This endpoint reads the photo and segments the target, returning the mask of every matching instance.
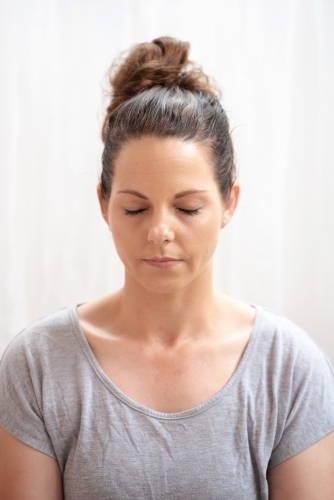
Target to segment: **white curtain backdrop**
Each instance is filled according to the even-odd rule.
[[[228,227],[223,230],[215,262],[215,283],[218,288],[239,299],[264,305],[281,312],[303,327],[314,337],[334,363],[334,67],[334,0],[28,0],[2,0],[0,6],[0,107],[0,211],[1,231],[0,352],[17,332],[40,317],[72,302],[82,302],[122,286],[123,271],[99,211],[95,191],[100,166],[101,144],[99,137],[103,105],[101,89],[104,75],[114,56],[134,43],[167,34],[192,42],[192,57],[219,81],[224,93],[223,105],[231,118],[242,192],[238,213]]]

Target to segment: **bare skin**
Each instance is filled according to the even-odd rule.
[[[63,498],[61,474],[56,460],[38,451],[22,442],[0,427],[0,500],[62,500]]]
[[[230,307],[224,318],[224,325],[218,324],[212,319],[205,325],[196,324],[197,315],[194,315],[193,331],[189,334],[185,329],[181,336],[155,336],[148,333],[146,338],[141,337],[135,320],[142,314],[135,315],[126,324],[132,323],[131,335],[126,335],[122,329],[122,318],[127,318],[122,292],[113,296],[79,308],[80,321],[90,346],[101,367],[107,375],[125,394],[138,403],[155,410],[166,413],[180,412],[199,405],[214,396],[228,381],[236,369],[249,339],[255,312],[252,308],[244,307],[242,320],[237,314],[241,307],[231,301]],[[106,303],[108,303],[108,316],[103,318],[103,313]],[[221,302],[226,308],[229,301],[222,296]],[[118,311],[119,315],[115,314],[112,320],[113,311]],[[156,330],[162,327],[160,322]]]
[[[330,500],[334,498],[334,431],[300,453],[281,463],[268,470],[267,478],[269,487],[269,496],[270,500]]]
[[[137,402],[161,412],[178,412],[194,407],[208,400],[223,387],[235,371],[250,337],[255,317],[255,308],[230,299],[214,291],[212,285],[212,259],[221,227],[227,223],[232,216],[238,201],[239,187],[234,185],[229,201],[223,202],[206,149],[195,144],[146,137],[126,145],[118,155],[110,200],[105,201],[99,192],[102,213],[113,235],[116,247],[125,267],[125,286],[118,293],[78,307],[78,316],[89,344],[103,370],[122,391]],[[166,268],[153,266],[146,261],[166,256],[177,260],[176,264]]]
[[[236,208],[239,194],[239,186],[234,186],[229,200],[222,200],[206,149],[199,145],[147,137],[125,144],[117,158],[111,197],[108,201],[102,199],[100,188],[98,192],[103,216],[112,233],[116,247],[125,268],[125,285],[119,292],[82,305],[77,309],[78,317],[87,340],[99,364],[109,378],[127,395],[138,403],[161,412],[179,412],[196,406],[208,400],[226,384],[236,370],[251,335],[255,318],[255,309],[218,293],[212,287],[212,260],[220,229],[228,223]],[[21,442],[0,428],[0,482],[1,500],[62,500],[62,493],[60,472],[56,461]],[[332,500],[334,488],[334,433],[330,433],[312,446],[268,471],[269,500]]]

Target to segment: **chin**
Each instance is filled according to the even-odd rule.
[[[127,284],[131,285],[131,283],[140,287],[150,293],[161,294],[165,295],[180,292],[195,283],[205,272],[207,266],[204,266],[204,269],[193,269],[188,268],[188,273],[184,269],[180,272],[175,269],[167,270],[161,270],[157,271],[153,270],[153,273],[139,268],[132,269],[126,268],[125,276]]]
[[[181,278],[180,276],[164,276],[159,277],[155,276],[140,275],[133,273],[131,273],[130,281],[134,280],[140,287],[150,293],[159,294],[171,294],[176,293],[181,290],[187,287],[193,280],[190,278],[186,279],[185,277]]]
[[[153,293],[165,295],[175,293],[187,287],[188,283],[181,283],[179,280],[175,279],[172,281],[170,280],[163,282],[163,280],[159,283],[157,279],[155,282],[147,282],[142,285],[145,289],[151,293]]]

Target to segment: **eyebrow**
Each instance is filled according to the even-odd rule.
[[[205,190],[201,190],[191,189],[189,190],[183,191],[179,193],[177,193],[174,197],[174,199],[180,198],[191,194],[195,194],[199,193],[208,192]],[[118,194],[122,193],[126,194],[130,194],[133,195],[142,199],[148,200],[148,198],[144,195],[134,190],[122,190],[117,193]]]
[[[191,194],[195,194],[199,193],[208,192],[205,190],[201,190],[191,189],[189,190],[183,191],[179,193],[177,193],[174,197],[175,199],[183,197]]]

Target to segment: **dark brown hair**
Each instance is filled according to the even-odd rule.
[[[102,159],[101,187],[103,198],[108,200],[110,196],[115,159],[121,147],[130,140],[146,136],[152,136],[204,143],[208,146],[218,184],[224,199],[228,199],[236,177],[233,149],[227,116],[219,101],[220,91],[209,77],[193,63],[188,60],[189,44],[170,37],[161,37],[150,42],[135,45],[126,56],[115,62],[109,69],[110,99],[102,129],[102,139],[105,144]]]

